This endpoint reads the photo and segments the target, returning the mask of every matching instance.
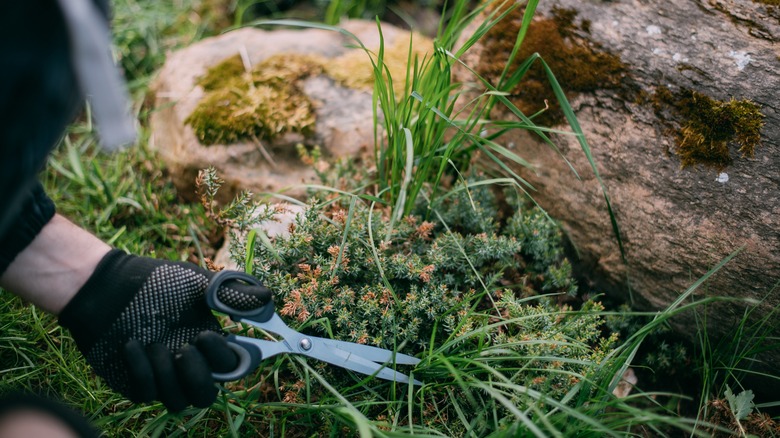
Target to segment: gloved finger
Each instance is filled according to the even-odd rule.
[[[194,328],[189,337],[185,336],[184,339],[190,339],[203,330],[209,330],[217,332],[221,332],[222,328],[219,322],[214,316],[212,310],[208,305],[205,300],[195,300],[190,308],[180,310],[178,323],[180,327]],[[178,340],[176,347],[181,345]]]
[[[228,346],[227,339],[218,333],[211,331],[203,331],[195,338],[194,343],[197,348],[204,357],[210,368],[213,372],[222,373],[227,373],[236,369],[239,363],[239,359],[235,352]]]
[[[146,349],[148,357],[154,371],[155,381],[159,399],[166,407],[170,411],[175,413],[184,410],[187,406],[187,399],[180,385],[174,363],[173,353],[163,344],[156,343],[149,345]]]
[[[128,387],[126,396],[135,403],[147,403],[155,400],[157,394],[154,374],[153,369],[142,344],[137,340],[130,340],[125,344],[123,352],[128,376]]]
[[[220,286],[217,292],[219,299],[224,303],[234,309],[241,311],[249,311],[258,309],[272,300],[272,292],[263,285],[257,285],[249,284],[236,280],[229,280]]]
[[[186,345],[177,352],[175,359],[175,365],[178,375],[179,381],[190,403],[196,407],[201,408],[209,407],[215,401],[218,391],[211,374],[211,370],[205,358],[196,347],[190,345]]]

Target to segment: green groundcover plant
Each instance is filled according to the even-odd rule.
[[[309,200],[283,235],[267,238],[261,226],[285,208],[255,202],[247,191],[220,210],[213,201],[222,182],[213,168],[202,172],[199,180],[205,206],[219,222],[232,224],[231,252],[233,259],[275,291],[277,312],[293,327],[312,334],[388,348],[424,359],[411,373],[425,384],[420,388],[400,385],[349,373],[339,368],[288,357],[268,363],[245,382],[226,386],[249,411],[265,409],[276,402],[292,430],[318,434],[429,434],[449,436],[525,435],[548,436],[575,432],[586,436],[619,435],[629,430],[634,419],[628,413],[641,411],[611,395],[611,388],[636,341],[621,345],[616,334],[605,333],[606,312],[596,300],[578,301],[569,263],[563,256],[560,228],[513,187],[499,188],[486,184],[479,174],[456,183],[434,202],[421,201],[399,222],[390,221],[393,209],[357,195],[370,175],[347,161],[331,166],[320,186],[311,186]],[[690,423],[653,412],[661,406],[644,406],[644,423],[686,428]],[[234,331],[261,336],[249,328],[237,325]],[[566,303],[578,302],[577,310]],[[616,411],[604,416],[605,408]]]
[[[561,249],[561,235],[558,225],[517,196],[506,196],[504,209],[511,212],[503,224],[495,219],[500,216],[497,198],[489,186],[471,186],[464,180],[432,206],[436,219],[424,220],[425,205],[418,205],[419,213],[407,215],[390,230],[390,209],[372,207],[372,203],[349,196],[334,196],[332,191],[313,192],[305,209],[288,228],[288,233],[246,252],[249,227],[279,211],[259,206],[255,220],[247,220],[254,208],[241,208],[237,216],[235,206],[246,202],[233,203],[220,215],[243,225],[234,235],[232,251],[235,258],[245,261],[252,272],[274,291],[279,313],[294,325],[307,328],[317,334],[391,349],[402,346],[405,353],[418,354],[428,351],[449,340],[467,339],[489,349],[499,346],[511,346],[506,352],[525,362],[526,371],[514,376],[530,388],[551,390],[558,397],[580,380],[590,364],[599,363],[614,344],[615,338],[601,336],[600,303],[587,301],[578,313],[558,306],[558,298],[575,295],[577,286],[571,276],[571,268]],[[335,169],[340,181],[359,181],[365,179],[349,164]],[[212,194],[219,181],[212,169],[202,180]],[[468,336],[492,323],[498,323],[480,336]]]

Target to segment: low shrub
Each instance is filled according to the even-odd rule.
[[[488,384],[497,374],[514,387],[508,399],[519,409],[538,402],[538,396],[559,400],[589,377],[616,345],[617,336],[602,336],[603,308],[597,301],[585,301],[578,310],[560,303],[563,298],[575,302],[576,285],[561,247],[561,235],[557,224],[513,194],[499,196],[476,177],[456,184],[432,205],[418,204],[413,213],[394,223],[390,219],[391,209],[350,193],[344,183],[366,180],[346,162],[325,175],[324,187],[342,185],[338,190],[312,190],[309,202],[283,235],[274,237],[247,254],[247,232],[270,218],[276,208],[251,207],[258,212],[255,221],[247,220],[244,208],[237,216],[231,248],[234,259],[244,265],[248,260],[254,275],[275,293],[277,311],[290,326],[311,334],[386,348],[424,358],[415,371],[416,377],[431,385],[427,391],[442,412],[420,414],[425,425],[440,430],[444,410],[455,416],[456,408],[447,401],[455,393],[470,392],[475,389],[456,383],[468,372],[468,378]],[[372,389],[354,397],[372,404],[371,415],[379,419],[398,402],[388,395],[386,405],[377,402],[377,386],[387,388],[385,382],[368,383]],[[317,370],[338,390],[352,388],[356,380],[335,367],[317,366]],[[302,385],[306,376],[286,372],[285,389]],[[464,361],[462,370],[453,374],[446,362]],[[213,177],[201,181],[212,186],[203,192],[215,194]],[[510,415],[506,408],[499,409],[503,416]],[[245,199],[235,204],[248,205]]]

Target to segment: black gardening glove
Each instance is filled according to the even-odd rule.
[[[210,373],[232,371],[238,364],[237,356],[228,346],[221,327],[206,303],[204,292],[213,273],[189,263],[165,261],[129,255],[120,250],[112,250],[101,261],[87,282],[60,314],[60,324],[69,329],[79,348],[95,371],[115,390],[137,403],[148,402],[159,399],[170,411],[177,412],[188,406],[208,407],[215,401],[218,390]],[[221,300],[240,309],[256,309],[271,301],[271,292],[263,286],[252,286],[233,281],[221,286],[218,292]]]

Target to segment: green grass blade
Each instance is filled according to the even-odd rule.
[[[506,76],[513,65],[519,51],[535,14],[539,0],[529,0],[526,5],[523,14],[522,24],[517,36],[511,53],[506,63],[499,80],[497,88],[506,91],[508,91],[514,88],[514,84],[509,83],[509,86],[505,86],[504,81]]]
[[[544,68],[553,91],[567,121],[576,135],[576,137],[582,149],[601,188],[603,196],[605,200],[612,227],[623,261],[627,266],[629,265],[626,251],[616,216],[614,212],[607,188],[599,172],[589,145],[582,130],[571,106],[565,94],[548,64],[539,56],[539,60]]]

